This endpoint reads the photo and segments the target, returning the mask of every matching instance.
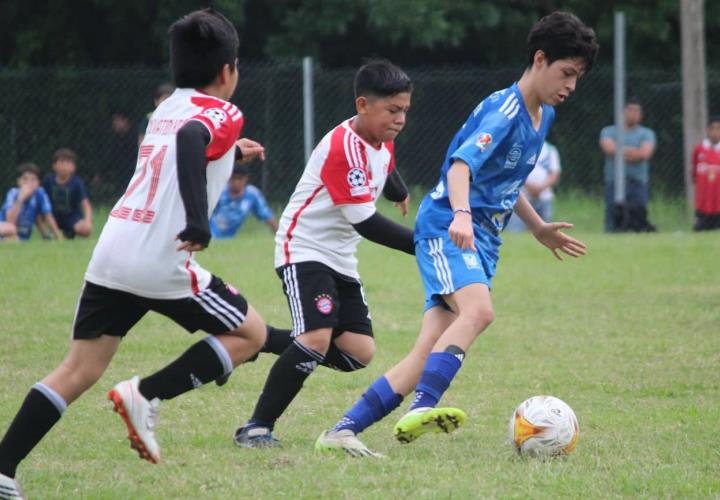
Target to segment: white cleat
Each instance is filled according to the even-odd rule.
[[[322,452],[331,451],[343,451],[348,455],[354,457],[360,457],[383,458],[385,455],[371,451],[365,444],[360,441],[352,430],[348,429],[344,429],[337,431],[327,431],[322,433],[315,442],[315,449]]]
[[[145,459],[155,464],[160,460],[160,449],[155,437],[154,431],[158,418],[158,409],[160,401],[157,397],[150,402],[138,391],[139,379],[137,375],[130,379],[119,383],[108,393],[108,399],[113,402],[115,411],[123,418],[128,430],[128,437],[132,448],[136,450],[141,458]]]
[[[0,500],[21,500],[25,498],[22,493],[18,484],[14,479],[7,476],[3,474],[0,474]]]

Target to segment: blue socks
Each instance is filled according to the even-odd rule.
[[[464,351],[456,346],[449,346],[444,352],[433,352],[429,356],[420,380],[416,388],[416,396],[411,405],[410,410],[423,407],[435,407],[459,370],[461,366],[464,355]]]
[[[399,406],[402,401],[402,396],[394,392],[384,375],[375,381],[355,404],[335,426],[331,431],[337,431],[345,429],[349,429],[358,434],[374,423],[379,421]]]

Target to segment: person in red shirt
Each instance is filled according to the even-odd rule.
[[[693,179],[695,186],[695,223],[693,229],[697,231],[720,229],[720,115],[713,115],[708,122],[708,136],[701,143],[697,144],[693,152],[692,161],[693,171]]]

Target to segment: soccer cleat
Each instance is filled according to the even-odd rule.
[[[360,457],[383,458],[385,455],[371,451],[365,444],[360,441],[352,430],[348,429],[344,429],[337,431],[327,431],[322,433],[315,442],[315,450],[320,452],[341,451],[352,457]]]
[[[17,482],[12,478],[0,473],[0,500],[20,500],[24,499],[23,495]]]
[[[277,448],[282,447],[281,442],[272,436],[272,432],[269,428],[255,425],[247,425],[237,429],[234,437],[234,441],[237,446],[245,448]]]
[[[161,401],[156,397],[150,402],[138,391],[139,379],[137,375],[130,379],[119,383],[108,393],[108,399],[113,402],[115,411],[123,418],[128,430],[128,437],[132,449],[136,450],[141,458],[156,464],[160,458],[160,450],[154,432],[158,418],[158,408]]]
[[[426,407],[424,408],[417,408],[406,413],[396,424],[393,431],[396,438],[400,443],[405,444],[409,443],[426,433],[431,432],[439,432],[450,433],[462,425],[466,419],[466,415],[462,410],[454,408],[438,408]]]

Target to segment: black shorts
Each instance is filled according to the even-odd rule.
[[[693,229],[696,231],[702,231],[709,230],[720,229],[720,214],[712,214],[704,213],[700,211],[696,210],[695,215],[695,223]]]
[[[282,266],[276,269],[277,274],[283,281],[283,289],[287,298],[293,322],[293,336],[321,328],[333,328],[333,338],[347,331],[372,336],[372,325],[370,315],[361,282],[354,278],[342,275],[325,265],[317,262],[303,262]]]
[[[236,329],[244,322],[248,307],[246,299],[230,286],[226,285],[220,278],[213,276],[208,287],[197,294],[184,298],[167,300],[146,298],[126,292],[108,288],[86,281],[80,297],[73,326],[73,339],[90,339],[106,335],[123,337],[148,311],[155,311],[171,319],[191,333],[201,330],[211,334],[220,334]]]

